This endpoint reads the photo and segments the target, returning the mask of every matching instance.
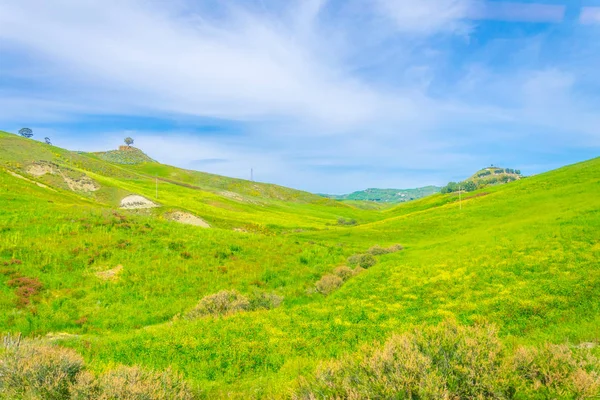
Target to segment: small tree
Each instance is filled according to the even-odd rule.
[[[134,140],[130,137],[126,137],[124,140],[125,143],[129,146],[131,146],[134,142]]]
[[[49,145],[53,144],[51,142],[51,141],[49,137],[45,137],[45,143]]]
[[[23,128],[18,131],[18,132],[21,136],[27,138],[31,138],[33,135],[33,133],[31,129],[29,128]]]

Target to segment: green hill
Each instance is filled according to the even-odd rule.
[[[521,171],[509,168],[503,168],[491,166],[478,171],[467,179],[461,182],[451,182],[440,190],[443,193],[448,193],[455,192],[462,190],[469,192],[490,186],[505,184],[511,182],[522,179]]]
[[[383,203],[400,203],[419,199],[440,192],[441,188],[436,186],[428,186],[414,189],[379,189],[373,188],[354,192],[350,194],[340,195],[332,195],[322,194],[322,196],[338,200],[342,200],[365,201]]]
[[[0,354],[0,394],[8,398],[44,398],[36,387],[50,388],[48,381],[28,380],[27,370],[46,375],[65,364],[77,366],[67,374],[52,376],[65,399],[72,393],[108,393],[109,389],[168,391],[162,398],[409,398],[409,392],[424,398],[593,398],[600,389],[600,235],[600,158],[466,194],[437,194],[393,207],[365,209],[277,186],[219,177],[148,162],[133,165],[108,162],[93,154],[79,154],[0,132],[0,330],[26,337],[21,349],[8,337]],[[159,207],[128,210],[119,208],[120,201],[128,195],[141,195]],[[212,228],[183,224],[170,217],[176,212],[186,212],[207,221]],[[166,375],[148,375],[118,366],[135,366]],[[357,225],[338,225],[338,218],[357,220]],[[136,386],[125,378],[137,375]],[[177,386],[180,378],[189,386]]]

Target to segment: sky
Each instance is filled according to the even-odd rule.
[[[127,135],[135,139],[134,145],[164,164],[248,179],[252,167],[255,179],[314,192],[340,194],[368,188],[409,188],[461,180],[489,164],[514,168],[529,175],[600,156],[600,0],[491,1],[479,0],[268,0],[221,1],[213,0],[6,0],[0,1],[0,130],[16,132],[23,127],[33,128],[35,140],[50,137],[54,145],[74,150],[93,151],[116,149]]]

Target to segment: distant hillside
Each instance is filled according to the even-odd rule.
[[[372,188],[343,195],[333,195],[321,194],[322,196],[338,200],[373,201],[371,202],[386,203],[400,203],[418,199],[440,192],[441,188],[436,186],[427,186],[425,187],[410,189],[382,189]]]
[[[522,179],[523,177],[519,169],[505,168],[491,166],[480,170],[462,182],[450,182],[445,187],[441,188],[441,193],[449,193],[463,190],[468,192],[476,190],[484,187],[503,184]]]

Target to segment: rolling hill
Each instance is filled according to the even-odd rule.
[[[365,201],[383,203],[400,203],[422,198],[440,192],[441,188],[436,186],[426,186],[421,188],[409,189],[379,189],[373,188],[354,192],[350,194],[340,195],[333,195],[321,194],[324,197],[340,200]]]
[[[503,185],[488,186],[459,197],[456,193],[438,194],[388,208],[367,209],[291,189],[179,169],[148,160],[134,165],[111,162],[93,153],[80,154],[0,132],[0,325],[2,332],[22,333],[27,341],[31,357],[52,361],[53,352],[81,358],[87,375],[76,375],[64,388],[67,397],[75,390],[106,390],[126,365],[159,374],[166,370],[178,378],[159,378],[169,389],[180,378],[187,389],[158,398],[352,398],[380,398],[445,395],[460,398],[591,398],[600,392],[600,235],[600,157]],[[140,195],[159,207],[126,210],[119,203],[129,195]],[[2,370],[26,359],[6,338]],[[175,212],[186,213],[207,221],[211,228],[184,224],[170,217]],[[0,393],[28,393],[22,384],[17,379]],[[369,377],[379,376],[395,389],[375,385]],[[338,225],[338,218],[356,219],[357,225]]]

